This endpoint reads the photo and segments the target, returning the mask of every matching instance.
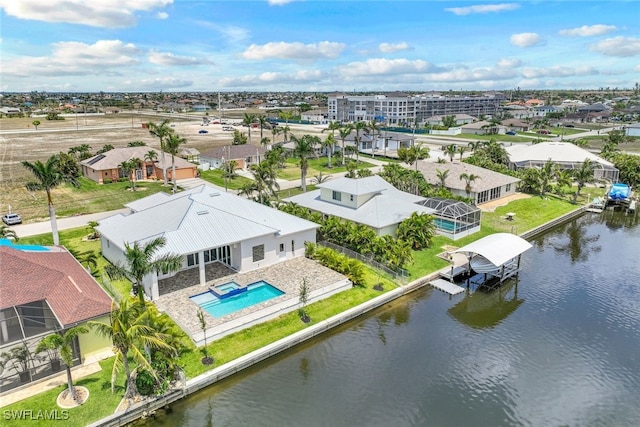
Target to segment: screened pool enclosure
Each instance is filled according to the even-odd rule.
[[[467,236],[480,230],[481,210],[475,206],[459,201],[441,198],[429,198],[419,204],[437,211],[433,215],[437,233],[455,240]]]

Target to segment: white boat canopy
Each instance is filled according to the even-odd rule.
[[[520,255],[532,247],[529,242],[516,235],[508,233],[496,233],[478,240],[454,251],[454,253],[464,253],[470,258],[475,255],[480,255],[485,258],[497,267],[501,266],[510,260]]]

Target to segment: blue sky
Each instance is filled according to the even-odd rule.
[[[546,1],[523,2],[427,1],[357,1],[283,0],[239,1],[131,0],[0,0],[1,52],[0,91],[131,91],[308,91],[475,90],[523,88],[549,89],[630,88],[640,80],[640,1]]]

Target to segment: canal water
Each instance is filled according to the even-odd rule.
[[[519,278],[490,293],[478,292],[452,297],[431,289],[420,290],[300,347],[272,359],[198,393],[172,406],[172,412],[150,421],[150,425],[195,426],[629,426],[640,426],[640,229],[638,218],[608,211],[600,215],[588,214],[561,226],[532,241],[534,247],[524,255]]]

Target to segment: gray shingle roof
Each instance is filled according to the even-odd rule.
[[[465,181],[460,179],[460,175],[464,173],[477,175],[481,177],[473,182],[473,191],[477,193],[504,185],[518,183],[520,179],[506,175],[473,165],[465,163],[456,162],[446,163],[437,163],[421,161],[418,164],[418,169],[423,175],[427,181],[433,185],[440,185],[440,180],[437,175],[438,170],[444,171],[449,169],[449,173],[445,181],[445,185],[447,188],[465,191]]]

